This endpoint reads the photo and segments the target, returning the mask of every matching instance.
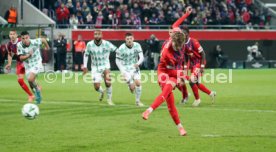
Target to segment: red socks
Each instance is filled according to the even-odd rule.
[[[206,89],[205,85],[199,83],[199,84],[190,83],[192,89],[196,100],[200,99],[199,98],[199,96],[198,89],[199,89],[209,95],[210,95],[211,91],[207,88]]]
[[[196,84],[192,83],[190,83],[194,96],[197,101],[199,98],[198,86]]]
[[[182,92],[182,98],[185,99],[188,95],[187,89],[186,85],[181,86],[183,85],[179,86],[176,87]]]
[[[163,87],[162,92],[157,98],[156,96],[156,98],[152,105],[150,106],[154,109],[155,109],[161,105],[168,97],[171,92],[172,92],[173,88],[171,84],[167,84]]]
[[[18,82],[24,91],[30,96],[32,96],[33,95],[26,84],[25,83],[23,79],[18,79]]]
[[[156,96],[156,98],[152,105],[151,104],[151,109],[152,107],[154,111],[157,108],[166,100],[168,109],[172,118],[176,125],[180,123],[180,121],[178,113],[176,107],[174,103],[174,98],[173,91],[172,93],[173,88],[171,84],[167,84],[163,87],[162,92],[157,98]],[[181,89],[183,89],[182,87]],[[187,92],[187,89],[186,90]]]
[[[202,91],[209,95],[211,92],[208,88],[204,87],[206,86],[202,84],[197,84],[198,88]]]
[[[180,122],[179,116],[175,105],[174,102],[174,97],[173,93],[170,93],[166,101],[167,101],[167,106],[171,116],[176,125],[178,125]]]

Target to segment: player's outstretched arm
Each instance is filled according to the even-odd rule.
[[[85,46],[85,50],[83,56],[83,75],[85,75],[88,71],[87,66],[88,62],[88,58],[90,54],[91,56],[91,48],[90,50],[91,46],[89,42],[88,41],[86,48]]]
[[[83,60],[83,75],[85,75],[88,71],[87,67],[88,59],[88,55],[84,53]]]
[[[201,53],[200,51],[201,59],[201,71],[202,73],[205,67],[206,55],[204,51],[202,51]]]
[[[116,57],[116,60],[115,61],[117,66],[121,73],[125,72],[124,71],[124,67],[122,63],[121,64],[121,59],[120,59]]]
[[[32,49],[28,54],[24,55],[19,55],[20,61],[24,61],[28,59],[32,56],[33,52]]]
[[[189,58],[189,57],[185,52],[184,57],[184,64],[183,62],[184,69],[187,68],[188,68]]]
[[[10,70],[12,62],[12,55],[10,51],[8,51],[8,62],[6,66],[5,65],[5,69]]]
[[[185,52],[184,57],[184,62],[183,66],[184,70],[183,68],[184,71],[184,74],[187,75],[188,75],[189,63],[189,57]]]
[[[206,57],[206,55],[204,51],[203,51],[199,54],[201,54],[201,65],[205,65]]]
[[[178,28],[179,26],[180,25],[181,25],[186,18],[190,15],[192,11],[192,6],[191,8],[190,6],[186,8],[186,13],[180,18],[172,25],[172,28]]]
[[[144,60],[144,57],[143,52],[141,52],[137,55],[139,55],[139,59],[137,63],[133,66],[135,66],[135,68],[137,68],[141,65]]]

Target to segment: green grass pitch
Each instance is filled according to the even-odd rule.
[[[200,92],[202,102],[201,106],[197,108],[192,108],[191,105],[194,99],[192,94],[187,105],[180,105],[179,102],[181,98],[179,91],[174,91],[178,110],[183,124],[189,135],[185,137],[179,136],[176,128],[168,112],[165,104],[152,113],[148,121],[142,120],[141,113],[148,107],[140,108],[135,106],[134,95],[129,92],[126,84],[113,83],[113,100],[116,106],[111,107],[104,102],[100,103],[98,100],[98,95],[92,87],[92,84],[87,84],[82,81],[78,84],[74,84],[74,79],[67,80],[65,84],[61,83],[60,76],[57,82],[50,84],[43,81],[43,74],[40,75],[39,81],[43,88],[43,102],[40,106],[40,114],[38,118],[34,120],[27,120],[21,114],[21,109],[27,98],[25,94],[19,86],[15,75],[0,75],[0,152],[25,152],[29,151],[40,152],[64,152],[94,151],[103,152],[107,151],[124,152],[132,152],[136,151],[151,152],[169,151],[176,152],[184,151],[211,152],[224,152],[228,151],[235,152],[271,152],[276,150],[276,70],[267,69],[263,70],[233,70],[233,83],[219,84],[220,83],[206,84],[206,86],[217,91],[216,103],[212,105],[208,96]],[[148,106],[160,92],[159,85],[147,82],[143,84],[142,102]],[[216,72],[222,72],[227,74],[228,70],[216,70]],[[189,94],[192,93],[189,85]],[[143,71],[144,74],[149,71]]]

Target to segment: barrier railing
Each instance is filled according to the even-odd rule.
[[[228,68],[239,69],[253,69],[270,68],[276,68],[276,60],[263,60],[261,61],[234,61],[228,65]]]
[[[96,28],[107,29],[168,29],[172,26],[170,25],[113,25],[105,24],[98,26],[100,25],[90,24],[80,24],[76,26],[79,29],[92,29]],[[219,29],[217,30],[224,29],[231,29],[236,30],[234,29],[249,30],[276,30],[276,26],[275,25],[267,26],[252,26],[248,27],[247,25],[183,25],[180,27],[187,27],[191,29]],[[67,24],[56,24],[56,28],[73,28],[73,25]]]
[[[247,29],[246,25],[182,25],[179,27],[187,27],[190,29],[196,29],[203,30],[201,29],[214,30],[249,30],[247,31],[254,30],[276,30],[276,25],[266,26],[267,27],[254,26],[253,25],[251,29]],[[133,25],[117,25],[117,26],[105,24],[98,26],[94,24],[81,24],[76,26],[79,27],[76,29],[94,29],[98,28],[103,29],[131,29],[135,30],[144,29],[168,29],[172,26],[170,25],[139,25],[141,26]],[[31,27],[36,26],[34,27],[42,26],[40,27],[50,26],[47,24],[17,24],[16,27]],[[55,27],[58,28],[62,28],[73,29],[73,25],[67,24],[56,24]],[[0,25],[5,26],[7,26],[4,24],[0,24]]]

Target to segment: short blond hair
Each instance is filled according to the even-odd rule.
[[[186,37],[184,33],[180,32],[174,32],[172,36],[172,40],[175,44],[177,47],[181,47],[181,45],[183,45],[185,43],[186,39]]]

